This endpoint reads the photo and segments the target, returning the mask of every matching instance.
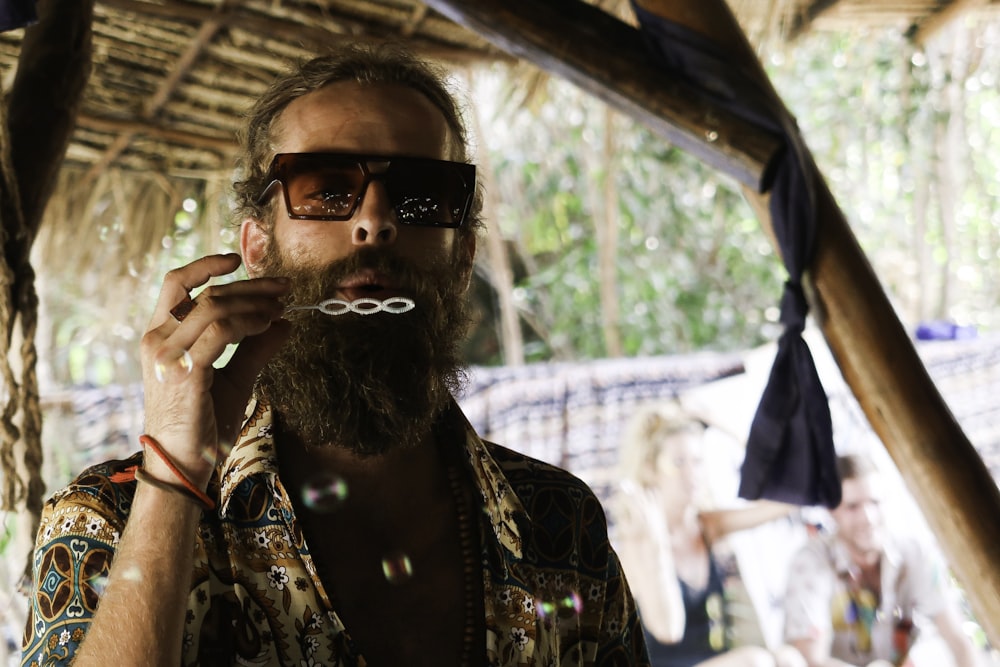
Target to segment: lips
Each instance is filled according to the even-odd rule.
[[[395,296],[404,296],[404,291],[396,281],[386,274],[373,270],[363,270],[348,277],[341,282],[337,289],[338,296],[351,301],[361,298],[374,298],[382,300]]]

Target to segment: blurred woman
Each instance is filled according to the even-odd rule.
[[[705,425],[684,412],[675,402],[641,412],[634,418],[622,448],[620,462],[620,492],[611,505],[615,524],[616,546],[639,608],[653,667],[793,667],[806,664],[793,647],[782,646],[774,653],[761,646],[731,647],[722,569],[711,547],[728,534],[789,515],[796,508],[785,504],[762,501],[731,510],[699,510],[699,499],[707,493],[701,470]]]

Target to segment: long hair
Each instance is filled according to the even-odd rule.
[[[651,475],[656,468],[658,456],[662,448],[662,444],[669,436],[691,430],[704,430],[706,425],[688,412],[675,400],[640,409],[628,424],[619,454],[618,473],[620,479],[645,484],[651,480]]]
[[[233,214],[236,222],[249,218],[266,221],[270,212],[268,206],[259,204],[257,200],[266,186],[267,170],[273,156],[274,132],[277,120],[290,103],[299,98],[333,83],[347,81],[363,84],[394,84],[410,88],[422,94],[440,110],[457,143],[460,153],[452,159],[469,162],[468,134],[456,96],[451,91],[442,70],[418,58],[401,46],[387,43],[375,46],[352,44],[339,45],[325,54],[309,60],[297,62],[290,71],[276,79],[245,115],[245,124],[239,135],[241,149],[237,164],[241,178],[233,183],[235,202]],[[460,231],[464,236],[482,227],[481,217],[482,201],[481,189],[477,187],[468,222]]]

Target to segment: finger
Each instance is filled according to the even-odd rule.
[[[206,368],[214,363],[223,353],[228,345],[239,343],[248,337],[262,334],[277,320],[281,318],[284,308],[283,297],[287,290],[287,284],[275,279],[254,279],[256,280],[208,288],[200,295],[194,308],[182,324],[178,324],[163,340],[161,353],[167,357],[174,357],[187,352],[192,366]]]
[[[228,275],[237,269],[241,262],[240,256],[234,253],[211,255],[201,258],[187,265],[172,270],[166,274],[157,304],[154,310],[151,323],[162,323],[170,319],[169,311],[179,302],[189,295],[190,290],[205,284],[213,277]]]
[[[172,318],[178,323],[187,319],[197,308],[203,322],[230,314],[223,309],[213,307],[224,303],[228,299],[263,297],[262,305],[267,306],[275,305],[268,301],[284,295],[289,284],[288,279],[281,277],[269,277],[267,278],[254,278],[206,288],[195,299],[186,293],[169,311]]]

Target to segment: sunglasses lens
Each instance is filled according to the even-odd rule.
[[[390,201],[401,224],[446,227],[460,227],[464,221],[475,182],[475,168],[470,165],[430,159],[339,154],[301,153],[277,155],[275,159],[275,176],[283,183],[289,215],[297,219],[347,220],[351,218],[370,181],[378,180],[384,183]]]
[[[294,216],[313,217],[345,218],[350,216],[363,186],[365,177],[361,166],[356,162],[347,162],[302,160],[290,165],[284,178],[289,207],[289,213]]]
[[[456,164],[425,161],[405,161],[396,159],[390,166],[385,180],[390,198],[393,203],[399,222],[403,224],[448,227],[456,227],[462,224],[471,189]]]

